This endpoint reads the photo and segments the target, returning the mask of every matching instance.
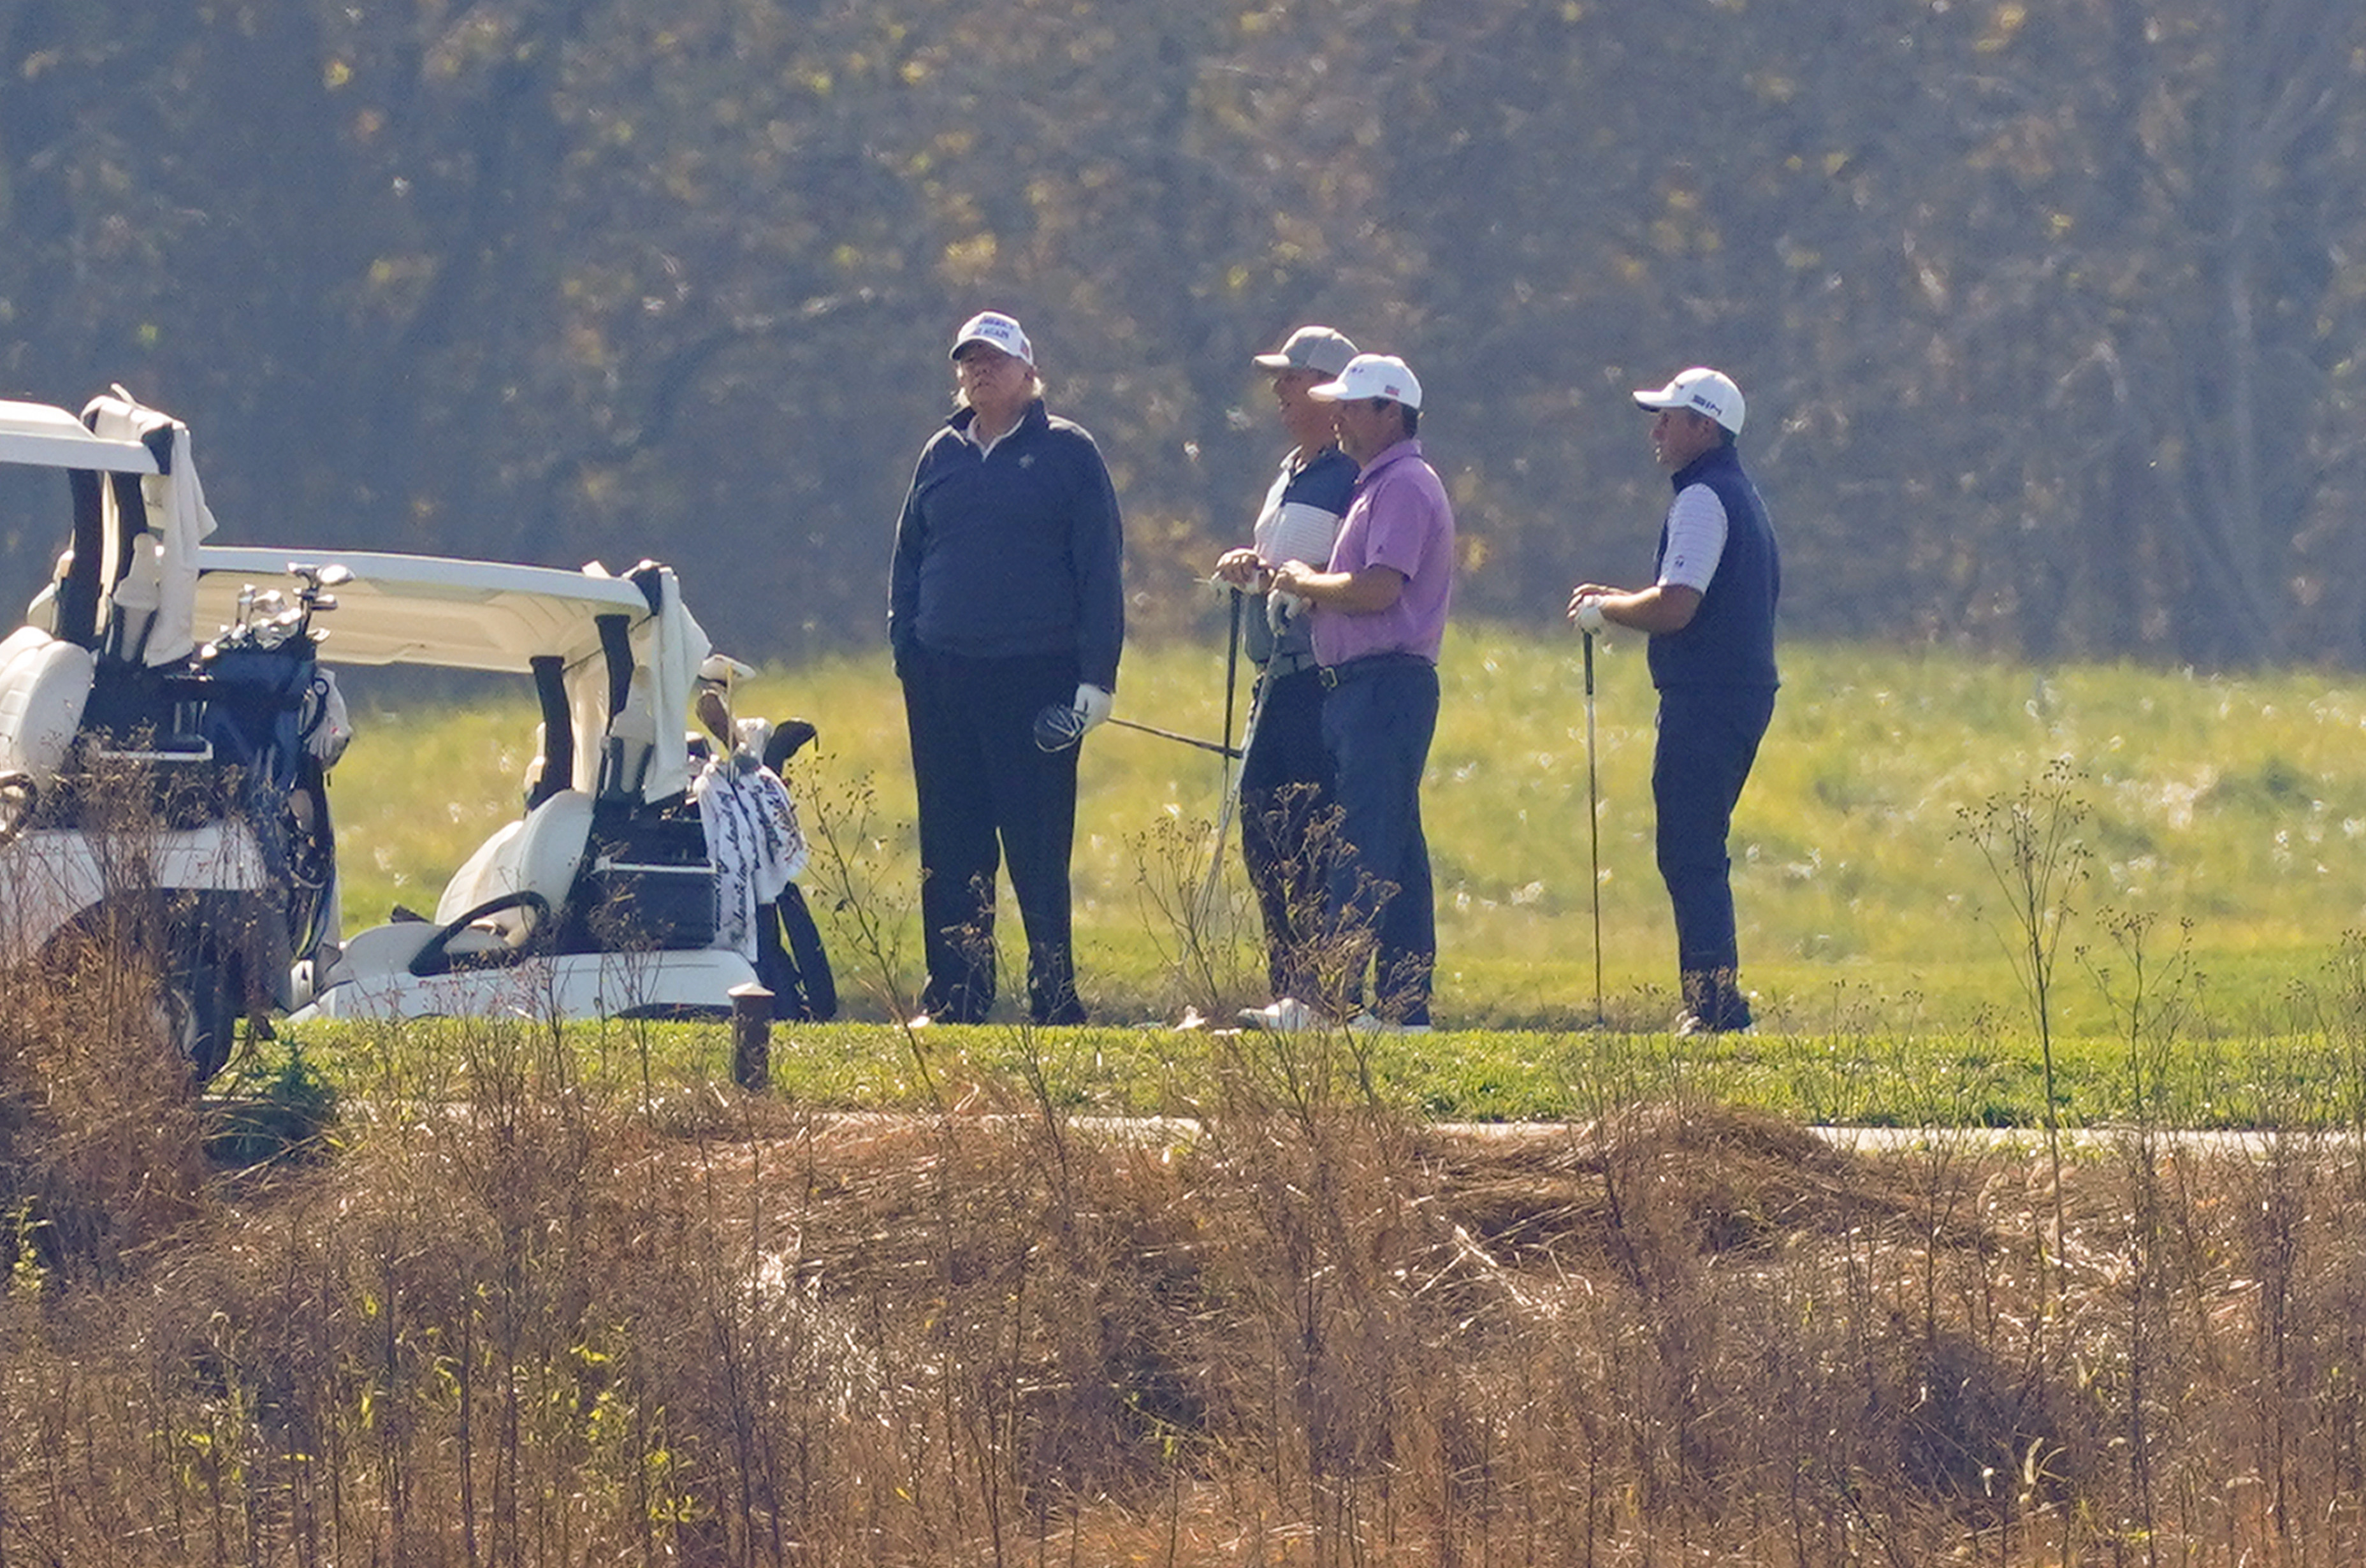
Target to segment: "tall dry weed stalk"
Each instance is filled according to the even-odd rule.
[[[2056,983],[2061,943],[2075,912],[2070,897],[2087,877],[2090,855],[2079,831],[2090,810],[2080,790],[2084,775],[2068,758],[2058,758],[2015,792],[1993,795],[1976,807],[1960,807],[1958,835],[1973,843],[2002,899],[2003,914],[1997,921],[2001,950],[2024,998],[2038,1041],[2044,1095],[2043,1125],[2049,1166],[2058,1190],[2062,1176],[2060,1107],[2055,1048]],[[2058,1260],[2067,1221],[2057,1203],[2054,1252]]]
[[[875,786],[865,777],[836,789],[818,784],[805,791],[803,811],[811,854],[806,876],[813,889],[813,904],[836,913],[835,929],[854,955],[851,969],[858,986],[872,996],[890,1020],[909,1020],[917,1011],[917,998],[907,982],[901,928],[891,913],[910,903],[900,886],[909,868],[890,854]]]

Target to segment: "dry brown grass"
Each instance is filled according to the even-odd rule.
[[[1353,1062],[1237,1060],[1189,1125],[1076,1126],[989,1084],[936,1118],[824,1118],[758,1098],[626,1104],[575,1084],[546,1031],[491,1023],[467,1033],[447,1091],[351,1118],[335,1159],[256,1185],[154,1179],[182,1145],[76,1139],[11,1098],[5,1173],[39,1213],[65,1186],[26,1189],[26,1170],[72,1168],[77,1201],[120,1227],[110,1244],[29,1253],[0,1310],[0,1563],[1512,1563],[2352,1562],[2360,1555],[2366,1177],[2354,1146],[2289,1139],[2269,1152],[2099,1149],[2062,1168],[2068,1245],[2048,1256],[2057,1206],[2045,1163],[1955,1139],[1878,1156],[1840,1153],[1797,1129],[1703,1104],[1616,1105],[1594,1125],[1505,1136],[1450,1135],[1375,1110],[1351,1093]],[[120,1129],[125,1114],[100,1096],[74,1113]]]
[[[140,1255],[201,1212],[207,1178],[186,1066],[175,1059],[157,1005],[158,978],[152,966],[121,962],[103,940],[71,940],[58,943],[39,973],[0,979],[0,1265],[66,1269],[79,1276],[108,1278],[131,1268]]]

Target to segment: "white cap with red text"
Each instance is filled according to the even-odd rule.
[[[961,329],[949,356],[958,360],[963,349],[972,343],[985,343],[1032,367],[1034,363],[1031,344],[1017,319],[1000,312],[986,311],[974,316]]]
[[[1388,399],[1416,410],[1422,406],[1422,390],[1417,378],[1403,360],[1391,355],[1362,354],[1350,360],[1335,380],[1309,389],[1308,396],[1324,401],[1350,401],[1371,398]]]

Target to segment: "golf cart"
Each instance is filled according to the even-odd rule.
[[[524,814],[493,833],[452,875],[429,918],[406,913],[344,937],[334,910],[317,951],[296,957],[293,994],[298,1017],[385,1018],[524,1012],[563,1018],[721,1014],[734,987],[758,983],[757,951],[716,943],[718,866],[693,785],[703,765],[684,728],[710,649],[670,569],[646,563],[627,575],[368,552],[333,554],[337,605],[315,652],[334,668],[410,665],[513,674],[531,679],[540,705],[540,747],[523,781]],[[199,551],[197,601],[201,621],[233,610],[241,596],[303,592],[283,551],[208,547]]]
[[[396,1018],[500,1012],[566,1017],[723,1013],[736,987],[777,976],[781,932],[766,905],[717,947],[717,867],[701,819],[709,782],[684,728],[709,646],[669,569],[648,562],[625,575],[370,552],[312,554],[202,544],[214,528],[191,464],[187,428],[117,391],[74,416],[39,405],[0,402],[0,462],[63,470],[73,497],[73,544],[22,627],[0,642],[0,963],[37,962],[73,939],[133,944],[160,966],[163,1016],[200,1083],[220,1069],[241,1015]],[[343,935],[326,777],[349,736],[332,666],[400,665],[501,672],[530,679],[540,703],[542,746],[524,783],[524,810],[458,868],[434,909]],[[826,1015],[827,960],[791,885],[779,901],[816,1010]]]
[[[273,755],[268,769],[231,765],[240,739],[273,729],[283,707],[291,730],[310,691],[310,669],[299,659],[267,673],[285,684],[268,691],[241,672],[202,669],[194,635],[196,551],[213,525],[191,458],[188,428],[117,391],[92,400],[81,419],[47,405],[0,401],[0,464],[62,474],[71,500],[71,545],[23,626],[0,639],[0,964],[56,961],[75,942],[132,947],[157,967],[160,1020],[202,1080],[226,1059],[235,1019],[252,1005],[280,998],[294,953],[315,944],[325,887],[313,829],[290,824],[321,801],[319,758],[304,765],[300,745]],[[324,811],[308,820],[325,833]]]

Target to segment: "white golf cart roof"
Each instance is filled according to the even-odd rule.
[[[168,668],[187,657],[195,646],[187,632],[193,553],[215,527],[191,458],[189,431],[180,422],[141,405],[119,386],[90,400],[79,418],[60,408],[19,400],[0,401],[0,464],[64,472],[72,489],[72,545],[28,620],[104,660]]]
[[[687,786],[688,766],[682,731],[697,671],[711,646],[682,602],[672,570],[648,561],[619,577],[593,565],[579,570],[393,553],[205,546],[215,526],[194,468],[186,425],[141,404],[119,387],[91,400],[79,418],[59,407],[0,400],[0,464],[64,470],[73,483],[73,542],[28,622],[82,650],[84,663],[174,669],[241,617],[240,592],[249,585],[293,603],[304,582],[299,568],[344,567],[353,578],[331,588],[338,608],[321,614],[320,658],[332,665],[429,667],[533,676],[543,699],[546,732],[569,720],[572,787],[591,789],[613,781],[614,747],[633,756],[634,793],[654,801]]]
[[[233,619],[241,590],[249,585],[292,594],[298,586],[294,565],[343,566],[354,577],[332,590],[339,606],[319,619],[327,633],[320,655],[328,663],[369,666],[407,665],[526,674],[537,657],[558,657],[570,666],[601,651],[599,617],[623,615],[637,625],[655,613],[647,594],[634,581],[597,571],[365,551],[293,551],[270,547],[206,546],[199,550],[195,627],[201,637]]]
[[[602,761],[617,741],[648,759],[632,768],[634,793],[654,801],[687,788],[690,769],[683,726],[698,669],[711,650],[707,637],[682,603],[672,570],[646,562],[621,578],[594,564],[580,570],[395,553],[208,546],[197,549],[194,629],[204,639],[234,620],[242,590],[276,591],[292,602],[305,569],[342,566],[353,575],[330,589],[337,605],[318,618],[320,659],[332,666],[406,666],[534,675],[538,685],[562,681],[572,737],[571,784],[587,792],[614,782]],[[545,693],[546,725],[556,722],[556,693]]]
[[[160,472],[156,457],[138,440],[112,439],[96,434],[62,408],[24,401],[0,400],[0,461],[29,467],[144,474]]]

